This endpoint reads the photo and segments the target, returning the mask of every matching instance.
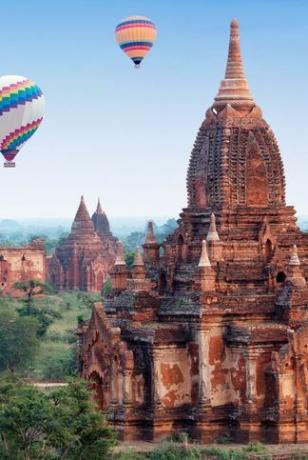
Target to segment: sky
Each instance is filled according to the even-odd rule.
[[[308,126],[307,122],[308,92],[308,0],[33,0],[10,0],[1,2],[0,55],[0,74],[24,75],[36,81],[46,96],[46,115],[43,124],[18,155],[16,169],[0,168],[0,188],[2,192],[0,218],[52,218],[73,216],[83,193],[90,212],[94,210],[98,195],[109,216],[144,216],[151,219],[157,216],[176,216],[186,204],[186,171],[194,140],[207,108],[211,105],[224,74],[227,52],[230,20],[236,16],[240,22],[241,39],[245,70],[251,91],[276,135],[284,162],[287,185],[287,203],[295,206],[299,215],[308,215]],[[118,47],[114,38],[114,28],[123,17],[140,14],[152,18],[158,29],[157,41],[139,71],[135,70],[132,63]]]

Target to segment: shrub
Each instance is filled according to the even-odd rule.
[[[147,454],[139,453],[132,449],[127,450],[129,451],[114,454],[112,457],[113,460],[147,460],[148,458]]]
[[[42,344],[40,356],[36,363],[36,373],[35,377],[44,380],[55,380],[57,381],[62,380],[66,377],[75,375],[76,371],[76,354],[74,348],[68,346],[60,342],[53,342],[49,341]]]
[[[202,458],[200,449],[194,447],[189,449],[187,449],[183,446],[171,443],[165,443],[158,447],[152,452],[149,454],[148,458],[151,460],[201,460]]]

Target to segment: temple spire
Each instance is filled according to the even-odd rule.
[[[203,240],[202,243],[202,247],[201,254],[199,262],[198,267],[211,267],[211,264],[208,255],[207,248],[207,244],[205,240]]]
[[[151,221],[148,221],[147,230],[145,240],[145,244],[156,244],[157,242],[155,237],[153,225],[153,221],[149,220]]]
[[[294,266],[298,266],[300,265],[300,261],[298,256],[297,247],[294,243],[291,254],[291,256],[289,261],[289,265]]]
[[[222,80],[218,93],[215,99],[215,106],[218,106],[235,103],[236,104],[246,102],[253,103],[253,97],[251,96],[247,81],[244,74],[240,43],[239,26],[238,20],[234,18],[231,22],[229,47],[228,56],[224,80]]]
[[[212,211],[210,219],[210,223],[209,230],[207,236],[207,241],[219,241],[219,236],[216,227],[216,220],[215,215]]]
[[[137,247],[135,253],[134,259],[133,266],[144,266],[144,263],[140,247]]]
[[[109,222],[107,216],[105,212],[102,208],[99,197],[98,200],[97,207],[95,212],[92,216],[92,221],[94,225],[95,229],[96,232],[99,236],[104,237],[104,235],[110,235],[110,227]]]
[[[103,214],[103,212],[100,201],[100,199],[98,196],[98,201],[96,211],[97,214]]]
[[[240,43],[239,26],[239,21],[234,17],[231,23],[230,37],[229,46],[228,57],[225,75],[225,79],[245,79],[242,60]]]
[[[80,221],[86,221],[90,220],[90,216],[86,207],[83,195],[82,194],[79,206],[74,220],[75,222]]]
[[[123,243],[120,241],[118,241],[117,244],[117,251],[115,263],[115,266],[124,265],[126,265],[125,259],[125,255]]]

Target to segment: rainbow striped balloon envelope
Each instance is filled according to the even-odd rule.
[[[4,167],[14,167],[15,164],[13,160],[26,141],[35,133],[43,119],[45,104],[45,100],[42,91],[33,81],[21,76],[10,75],[0,77],[0,150],[6,161]]]
[[[120,47],[135,64],[135,67],[139,67],[141,62],[148,53],[152,47],[157,35],[157,30],[155,25],[151,20],[144,16],[129,16],[120,22],[115,29],[115,35]]]

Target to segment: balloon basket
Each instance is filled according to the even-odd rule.
[[[4,162],[4,167],[7,168],[12,168],[16,167],[15,162]]]
[[[135,64],[135,69],[137,69],[137,70],[141,68],[140,65],[141,64]]]

